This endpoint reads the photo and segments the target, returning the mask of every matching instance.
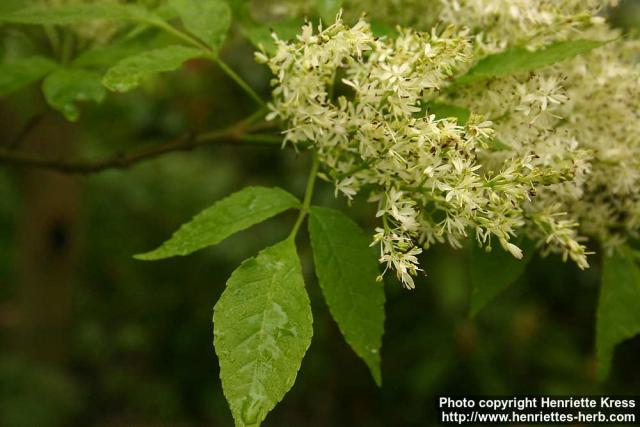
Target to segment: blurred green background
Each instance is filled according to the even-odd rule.
[[[131,255],[155,247],[182,223],[218,199],[249,184],[278,185],[298,195],[302,195],[310,156],[273,146],[219,144],[188,152],[171,154],[127,169],[86,176],[71,176],[4,165],[0,169],[0,426],[232,426],[232,419],[221,391],[216,357],[212,347],[211,311],[233,269],[242,261],[285,236],[295,218],[290,212],[191,256],[151,264],[133,260]],[[267,419],[265,426],[421,426],[435,424],[435,394],[619,394],[640,392],[640,338],[618,347],[610,380],[602,385],[595,381],[594,340],[595,311],[600,270],[597,255],[590,270],[584,272],[553,257],[534,260],[518,283],[474,319],[467,318],[469,285],[466,253],[442,247],[424,252],[421,261],[429,276],[419,278],[415,292],[404,291],[391,275],[387,275],[387,319],[383,350],[383,388],[377,389],[366,369],[344,342],[319,292],[305,235],[298,240],[314,314],[314,339],[293,389]],[[37,89],[25,90],[0,101],[0,141],[9,145],[35,116],[41,118],[22,142],[24,149],[54,157],[102,158],[114,152],[162,142],[190,130],[208,130],[231,123],[253,112],[253,104],[233,82],[208,63],[192,62],[182,71],[147,81],[143,89],[124,95],[111,95],[102,106],[86,105],[80,123],[71,125],[47,109]],[[254,64],[251,47],[239,39],[229,44],[222,56],[267,99],[269,91],[267,70]],[[322,183],[315,202],[350,210],[362,226],[372,230],[371,207],[359,200],[350,208],[334,196],[332,186]],[[625,2],[625,9],[613,11],[613,18],[628,29],[638,25],[638,2]],[[6,55],[21,36],[6,33],[1,52]]]

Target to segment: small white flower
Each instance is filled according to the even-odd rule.
[[[505,239],[501,238],[499,241],[502,247],[507,251],[514,257],[519,260],[523,258],[523,253],[521,249],[517,246],[514,244],[509,242]]]

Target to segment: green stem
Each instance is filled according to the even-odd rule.
[[[242,88],[250,97],[256,101],[258,105],[264,106],[266,104],[264,102],[256,92],[232,69],[224,62],[218,57],[216,57],[215,60],[222,70]]]
[[[243,120],[243,123],[248,126],[254,124],[260,120],[264,118],[268,111],[267,105],[263,106],[248,117],[247,118]]]
[[[254,131],[256,127],[255,122],[264,115],[264,109],[259,109],[259,110],[232,126],[221,130],[216,130],[198,134],[197,140],[200,141],[215,139],[222,135],[233,137],[237,139],[252,142],[266,142],[269,144],[274,144],[273,140],[267,141],[267,135],[253,134],[249,133]],[[282,142],[281,137],[278,142]]]
[[[68,64],[72,58],[73,54],[73,44],[74,40],[73,35],[69,30],[65,30],[63,34],[61,49],[60,54],[60,62],[64,65]]]
[[[177,29],[164,21],[153,21],[152,24],[161,29],[185,42],[193,46],[204,50],[209,52],[213,51],[206,45],[195,38]]]
[[[264,102],[256,92],[232,69],[223,61],[219,57],[215,51],[210,47],[196,38],[177,29],[164,21],[152,22],[159,28],[171,34],[190,45],[204,50],[210,54],[209,58],[216,62],[226,75],[227,75],[232,79],[253,99],[261,106],[265,106]]]
[[[313,156],[312,164],[307,182],[305,193],[302,206],[295,224],[288,238],[294,240],[302,223],[304,220],[310,209],[311,203],[318,171],[319,167],[319,158],[317,152],[314,151]]]
[[[335,92],[336,81],[337,71],[334,71],[332,75],[331,80],[332,83],[328,91],[328,101],[329,103],[333,102],[333,100]]]
[[[261,142],[269,144],[282,144],[283,140],[281,136],[274,135],[260,134],[245,134],[240,137],[241,141],[254,142]]]
[[[60,40],[59,35],[56,30],[56,28],[50,25],[45,25],[43,28],[52,48],[54,55],[59,56],[60,52]]]

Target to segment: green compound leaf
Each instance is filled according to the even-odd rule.
[[[318,14],[322,19],[325,25],[330,25],[334,23],[337,15],[340,11],[343,4],[343,0],[315,0],[316,7]]]
[[[301,268],[293,239],[288,239],[260,252],[257,257],[246,260],[233,272],[220,299],[214,307],[213,320],[215,349],[219,359],[223,391],[231,409],[236,426],[259,426],[267,415],[293,386],[303,358],[310,344],[313,332],[310,302],[305,289]]]
[[[131,90],[137,87],[143,78],[152,74],[173,71],[181,67],[184,62],[208,55],[204,50],[176,45],[155,49],[133,56],[124,59],[108,70],[103,78],[102,82],[110,91],[125,92]]]
[[[536,51],[529,51],[523,48],[512,48],[500,53],[488,56],[482,59],[463,76],[453,83],[454,87],[485,80],[493,77],[509,75],[515,73],[531,71],[551,65],[587,52],[608,43],[608,41],[574,40],[572,41],[558,42]]]
[[[375,281],[379,273],[377,260],[369,246],[370,240],[355,222],[337,210],[313,206],[309,220],[309,229],[317,277],[330,311],[346,340],[358,356],[362,358],[369,368],[376,383],[381,386],[380,351],[384,329],[385,314],[384,310],[385,296],[382,284]]]
[[[33,57],[20,59],[14,62],[0,64],[0,97],[18,90],[26,86],[39,80],[57,67],[56,63],[44,57],[34,56]]]
[[[616,345],[640,333],[640,269],[634,261],[634,255],[629,248],[623,248],[622,253],[610,257],[604,256],[603,263],[602,282],[597,315],[596,336],[597,370],[598,378],[602,381],[608,376],[612,362],[613,354]]]
[[[186,29],[212,47],[217,49],[222,45],[230,28],[232,15],[230,6],[224,0],[170,0],[170,4],[179,14]]]
[[[509,253],[499,248],[494,248],[491,252],[487,252],[473,243],[470,260],[470,273],[472,288],[470,299],[470,314],[473,318],[489,303],[522,275],[534,252],[534,246],[529,240],[517,244],[523,251],[524,257],[520,260],[516,259]]]
[[[102,102],[106,95],[106,91],[101,82],[101,76],[97,73],[79,69],[60,69],[50,74],[43,82],[43,92],[48,103],[55,109],[63,113],[68,120],[75,121],[79,118],[79,110],[76,104],[79,101],[94,101],[98,103]]]
[[[72,4],[57,6],[37,6],[29,7],[15,11],[6,14],[0,15],[0,22],[4,22],[22,24],[45,25],[64,25],[85,22],[91,20],[103,19],[108,20],[124,20],[141,22],[146,23],[153,23],[158,22],[159,18],[152,13],[138,6],[106,3],[97,3],[93,4]]]
[[[247,187],[219,201],[199,214],[190,221],[179,228],[170,239],[157,249],[148,253],[136,255],[135,258],[142,260],[156,260],[180,255],[184,256],[208,246],[215,245],[233,234],[265,220],[289,209],[299,207],[300,201],[289,193],[279,188]]]

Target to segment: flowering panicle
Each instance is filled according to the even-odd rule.
[[[436,119],[425,100],[436,96],[460,67],[470,59],[471,45],[465,33],[449,28],[441,32],[423,33],[402,29],[394,40],[373,37],[368,24],[361,20],[351,29],[338,20],[335,24],[314,34],[311,24],[306,24],[296,42],[288,43],[276,38],[277,51],[271,59],[259,52],[258,59],[267,63],[276,77],[271,118],[277,117],[287,123],[284,133],[285,143],[311,142],[323,165],[323,175],[336,184],[336,191],[350,198],[366,189],[371,201],[376,203],[381,225],[376,231],[374,242],[380,245],[380,260],[395,271],[404,285],[410,289],[414,286],[412,277],[419,269],[416,255],[434,243],[443,241],[459,248],[471,229],[481,245],[490,247],[492,238],[519,259],[523,253],[510,240],[525,223],[524,203],[529,201],[535,187],[562,180],[564,175],[535,166],[534,156],[511,157],[501,162],[500,167],[485,174],[480,171],[484,166],[478,161],[478,151],[489,145],[494,133],[492,123],[481,116],[473,114],[464,126],[451,119]],[[544,102],[552,103],[561,95],[549,94]],[[527,99],[525,103],[535,105],[538,99]]]
[[[546,177],[540,183],[532,183],[530,190],[533,197],[522,205],[527,220],[523,232],[541,242],[546,251],[561,252],[565,258],[569,257],[584,269],[588,266],[585,246],[581,243],[584,239],[577,235],[578,220],[557,221],[558,216],[567,216],[566,209],[560,209],[558,202],[574,200],[582,195],[582,188],[590,167],[590,152],[579,147],[574,132],[562,125],[563,119],[560,113],[562,106],[569,100],[564,85],[566,78],[560,73],[547,75],[539,73],[526,73],[500,78],[496,78],[481,86],[471,86],[449,96],[449,101],[482,112],[493,118],[496,138],[509,148],[501,151],[482,150],[479,155],[487,171],[498,170],[505,161],[529,158],[529,163]]]
[[[274,74],[274,97],[269,118],[285,122],[284,143],[310,142],[322,162],[321,176],[335,184],[336,193],[351,199],[364,190],[376,205],[379,222],[372,241],[380,247],[380,261],[395,272],[406,288],[414,288],[413,278],[420,269],[417,257],[423,249],[444,241],[456,248],[470,235],[489,250],[496,242],[516,258],[522,258],[522,250],[512,242],[516,234],[536,241],[543,254],[558,253],[585,269],[588,265],[586,241],[593,237],[607,250],[612,250],[630,238],[640,236],[640,96],[639,41],[623,40],[598,15],[605,2],[593,0],[457,0],[414,3],[412,16],[394,15],[402,22],[429,32],[398,28],[395,38],[376,38],[362,18],[352,28],[340,20],[325,29],[306,24],[297,39],[291,43],[276,38],[277,52],[271,57],[258,52],[257,59],[268,64]],[[449,90],[448,85],[486,55],[512,47],[536,48],[574,38],[617,41],[568,61],[534,71],[498,77]],[[376,12],[409,4],[414,0],[387,0],[374,7],[366,0],[346,0],[346,10]],[[437,117],[432,113],[432,102],[452,104],[472,111],[467,121]],[[429,8],[431,15],[416,12],[419,7]]]
[[[525,208],[529,220],[526,229],[528,235],[539,238],[544,252],[558,252],[572,259],[582,268],[588,267],[585,244],[588,237],[594,238],[609,252],[632,237],[638,237],[640,202],[640,123],[638,119],[640,107],[640,72],[638,62],[640,42],[620,39],[619,34],[605,25],[595,25],[584,30],[578,37],[593,40],[617,40],[601,48],[562,63],[533,72],[493,79],[480,87],[469,87],[450,97],[451,101],[492,117],[497,138],[511,146],[511,152],[481,152],[481,157],[488,166],[498,164],[508,155],[524,155],[533,151],[537,157],[536,166],[557,171],[565,170],[573,176],[568,181],[537,189],[537,195]]]
[[[580,146],[589,152],[591,157],[589,174],[581,183],[582,195],[567,206],[567,210],[576,216],[584,233],[597,239],[609,251],[623,243],[630,237],[638,238],[640,211],[640,69],[637,62],[640,57],[640,42],[631,40],[620,40],[592,52],[587,56],[576,58],[564,66],[569,77],[566,84],[567,94],[571,100],[560,113],[566,118],[561,127],[572,131]],[[611,39],[618,34],[603,28],[595,36]]]
[[[476,45],[479,52],[486,53],[500,51],[509,46],[525,46],[529,48],[535,48],[552,42],[574,38],[578,32],[604,21],[596,15],[607,3],[616,4],[617,0],[604,1],[600,0],[440,0],[441,7],[439,17],[441,21],[464,26],[475,29]]]

